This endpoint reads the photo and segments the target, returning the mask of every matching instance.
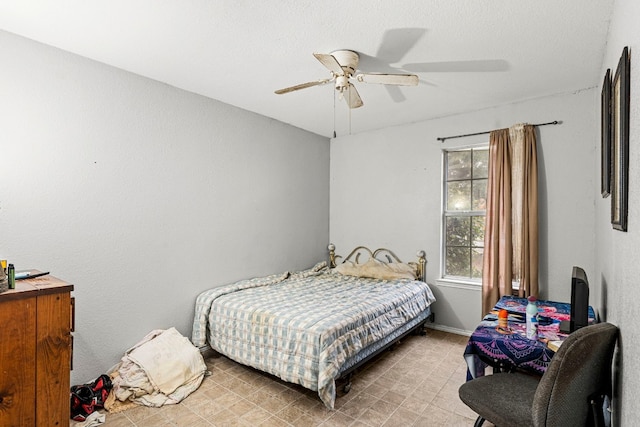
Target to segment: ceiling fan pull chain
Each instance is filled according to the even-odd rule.
[[[348,112],[349,128],[349,135],[351,135],[352,134],[351,129],[351,109],[352,111],[351,104],[351,97],[352,91],[350,90],[348,90],[349,104]]]
[[[336,91],[332,91],[333,95],[333,137],[336,138],[336,95]]]

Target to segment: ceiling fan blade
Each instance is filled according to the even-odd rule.
[[[302,89],[306,88],[325,84],[333,80],[334,79],[321,79],[316,81],[300,84],[282,89],[276,90],[275,93],[278,94],[283,94]]]
[[[358,92],[353,84],[349,83],[348,88],[345,90],[343,95],[350,109],[358,108],[362,106],[363,102]]]
[[[342,75],[345,73],[339,63],[333,55],[327,54],[313,53],[314,57],[319,61],[327,68],[334,73],[338,75]]]
[[[373,83],[380,84],[393,85],[414,86],[418,84],[419,80],[418,75],[406,74],[369,74],[363,73],[356,76],[357,81],[367,83]]]

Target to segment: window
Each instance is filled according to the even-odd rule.
[[[443,243],[443,278],[457,278],[469,280],[480,280],[482,276],[484,237],[484,229],[486,206],[486,196],[489,152],[487,147],[479,147],[444,151]]]

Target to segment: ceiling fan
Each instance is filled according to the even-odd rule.
[[[330,82],[335,82],[335,89],[339,92],[339,96],[344,98],[350,108],[357,108],[363,105],[361,97],[350,79],[354,78],[357,82],[399,86],[413,86],[417,85],[419,80],[417,75],[409,74],[391,74],[361,73],[355,74],[360,58],[357,52],[350,50],[336,50],[329,54],[313,53],[314,57],[328,69],[331,74],[330,78],[318,80],[300,84],[275,91],[276,94],[283,94],[314,86],[323,85]]]

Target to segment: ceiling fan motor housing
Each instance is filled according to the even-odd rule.
[[[340,65],[344,71],[345,75],[348,77],[354,74],[357,69],[359,61],[359,56],[357,52],[350,50],[337,50],[330,53],[337,61]]]

